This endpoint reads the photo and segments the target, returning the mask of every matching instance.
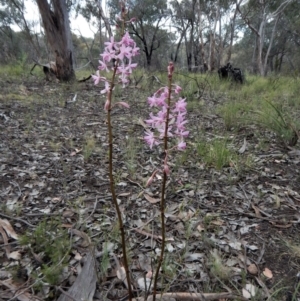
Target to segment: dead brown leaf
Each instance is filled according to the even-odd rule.
[[[0,232],[3,238],[4,244],[5,244],[4,248],[6,253],[7,258],[9,258],[10,252],[10,248],[8,244],[8,238],[3,228],[3,227],[0,226]]]
[[[18,240],[18,236],[11,225],[7,219],[0,219],[0,227],[1,225],[6,232],[8,236],[15,239],[16,240]]]
[[[156,199],[152,197],[145,193],[144,192],[144,197],[145,197],[147,201],[153,204],[160,202],[160,199]]]

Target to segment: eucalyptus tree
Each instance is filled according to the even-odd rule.
[[[60,80],[65,81],[69,81],[75,79],[75,74],[73,66],[73,50],[72,37],[70,28],[69,15],[67,4],[65,0],[36,0],[37,2],[43,25],[47,41],[52,52],[55,57],[56,66],[57,70],[56,73],[56,77]]]
[[[128,23],[130,33],[134,36],[137,41],[138,46],[140,47],[145,56],[144,66],[147,68],[151,67],[153,54],[168,40],[167,24],[170,14],[166,0],[127,0],[128,14],[128,20],[133,19],[136,21]],[[110,0],[108,3],[111,18],[113,19],[117,18],[120,11],[119,0]]]
[[[103,23],[109,39],[113,34],[112,29],[112,25],[113,25],[112,21],[105,13],[103,7],[106,4],[101,0],[89,0],[81,1],[79,0],[75,5],[76,12],[81,14],[86,20],[98,29],[99,36],[100,40],[100,44],[102,44],[103,25]]]
[[[11,15],[9,12],[9,8],[5,5],[4,0],[0,1],[1,6],[0,9],[0,38],[2,42],[2,44],[0,47],[0,62],[3,63],[8,61],[13,50],[11,46],[12,44],[14,31],[10,28],[13,22]]]
[[[198,54],[197,40],[196,35],[197,37],[196,16],[195,12],[196,4],[196,0],[184,0],[180,2],[176,0],[171,1],[172,13],[172,25],[176,30],[179,35],[177,46],[173,58],[175,62],[178,60],[178,56],[182,41],[184,41],[185,47],[185,52],[187,65],[189,72],[198,67],[199,63]]]
[[[7,4],[7,1],[1,0],[0,3],[0,31],[2,31],[6,28],[10,27],[14,22],[14,19],[11,13],[11,9],[10,8]]]
[[[236,0],[198,0],[199,6],[199,16],[207,26],[205,33],[207,40],[208,49],[207,50],[207,57],[208,69],[212,71],[214,70],[222,64],[229,62],[231,58],[233,44],[237,37],[237,24],[236,20],[238,17],[238,12],[236,2]],[[243,0],[237,0],[239,4]],[[200,26],[204,26],[199,23]]]
[[[284,58],[288,65],[286,69],[299,73],[300,71],[300,56],[299,52],[300,42],[300,1],[294,1],[282,12],[282,17],[279,21],[277,33],[274,43],[276,47],[277,52],[275,53],[274,66],[275,71],[280,72]]]
[[[184,0],[180,2],[177,0],[170,1],[173,12],[173,23],[179,35],[177,51],[181,43],[184,39],[188,70],[192,70],[194,66],[198,69],[200,65],[205,70],[214,71],[220,64],[225,59],[224,55],[227,50],[227,62],[231,57],[232,46],[236,35],[236,27],[235,22],[237,15],[237,8],[235,5],[235,0]]]
[[[206,1],[206,4],[203,11],[205,13],[207,22],[208,22],[209,27],[208,36],[209,41],[208,58],[208,69],[209,71],[213,71],[216,67],[216,57],[215,53],[216,51],[216,33],[218,21],[220,25],[221,23],[220,1],[221,0],[216,0],[218,1]],[[219,36],[219,43],[221,40],[221,36]],[[219,45],[221,44],[220,42]]]
[[[274,39],[277,33],[277,28],[278,22],[282,16],[283,12],[289,4],[295,0],[283,0],[285,1],[278,0],[248,0],[237,5],[240,14],[242,18],[245,23],[253,33],[255,37],[255,46],[253,49],[253,68],[254,72],[258,72],[264,77],[267,73],[267,68],[268,58],[272,49]],[[270,24],[272,29],[268,33],[266,29],[271,27],[269,26]]]
[[[236,36],[237,26],[238,9],[243,0],[238,0],[233,4],[231,4],[231,8],[230,12],[231,12],[229,24],[229,41],[227,51],[226,62],[230,62],[232,53],[233,43]]]
[[[11,42],[16,47],[20,41],[13,41],[13,37],[16,35],[12,29],[12,25],[19,27],[21,34],[18,34],[18,39],[27,40],[31,46],[32,51],[31,52],[32,56],[38,55],[40,51],[38,37],[33,30],[34,22],[26,20],[25,16],[26,10],[25,4],[25,0],[0,0],[0,31],[5,37],[0,40],[8,38]],[[23,51],[29,51],[28,47],[24,47]],[[13,52],[17,52],[17,49],[14,49]]]

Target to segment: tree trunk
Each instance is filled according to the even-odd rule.
[[[218,0],[217,3],[217,8],[216,12],[214,28],[213,37],[212,54],[211,69],[213,72],[216,68],[216,37],[217,23],[219,22],[221,26],[220,8],[220,1]],[[220,40],[221,40],[221,35],[220,38],[219,36]]]
[[[239,5],[241,4],[242,0],[238,0],[240,1],[236,2],[236,6],[233,17],[232,18],[230,24],[230,43],[228,49],[226,63],[230,62],[232,53],[233,42],[235,30],[235,25],[238,9]]]
[[[142,42],[143,48],[144,49],[140,49],[145,53],[146,59],[146,65],[145,67],[149,69],[151,66],[153,52],[159,48],[160,46],[160,42],[158,38],[157,40],[157,34],[159,33],[160,25],[161,20],[162,22],[163,16],[159,17],[155,26],[153,26],[154,29],[152,33],[151,32],[152,36],[151,38],[147,36],[147,26],[144,26],[143,19],[139,19],[136,23],[137,25],[131,23],[132,32],[129,32],[134,35]]]
[[[184,32],[181,36],[176,48],[174,59],[175,64],[177,61],[180,48],[182,41]]]
[[[187,36],[187,31],[186,29],[184,36],[185,47],[187,62],[188,71],[191,71],[191,55],[192,57],[190,46],[189,48],[189,44]],[[184,27],[184,24],[182,19],[181,18],[182,27]],[[188,28],[190,26],[190,22],[188,22],[188,24],[186,28]]]
[[[288,61],[290,65],[290,67],[295,73],[295,71],[299,72],[299,68],[297,68],[294,64],[293,60],[288,56],[286,56]]]
[[[265,72],[263,62],[263,47],[265,34],[266,18],[266,14],[265,9],[262,13],[262,21],[261,21],[258,33],[257,40],[258,43],[257,44],[258,49],[257,56],[257,65],[261,76],[265,76]]]
[[[219,8],[219,15],[218,13],[219,18],[218,22],[219,26],[219,30],[218,28],[219,34],[218,32],[219,39],[217,55],[217,60],[216,65],[217,63],[217,68],[219,68],[221,63],[221,60],[223,56],[224,46],[227,36],[227,29],[226,32],[223,36],[222,31],[222,19],[220,11],[220,6]],[[224,41],[222,38],[224,35]]]
[[[203,32],[202,23],[202,13],[201,0],[199,0],[198,3],[198,13],[199,25],[199,29],[200,47],[202,63],[205,70],[206,68],[205,72],[207,69],[207,62],[205,56],[204,46],[203,37],[202,30]]]
[[[266,2],[260,0],[261,7],[260,12],[261,12],[259,29],[257,30],[247,17],[247,16],[242,13],[239,6],[240,3],[236,2],[237,4],[237,8],[242,18],[248,26],[256,36],[257,56],[256,62],[257,64],[257,68],[259,71],[260,75],[265,76],[266,74],[266,69],[268,56],[271,49],[275,33],[278,20],[280,13],[294,0],[284,0],[274,12],[268,14],[268,9],[271,9]],[[275,23],[273,29],[271,39],[269,43],[268,51],[265,57],[264,64],[263,61],[263,47],[265,40],[265,36],[266,24],[270,19],[275,19]]]
[[[111,38],[113,36],[112,31],[109,20],[104,13],[102,6],[102,1],[100,0],[98,2],[99,17],[100,15],[99,21],[99,25],[100,41],[100,46],[101,44],[101,18],[104,21],[105,27],[108,33],[109,38]]]
[[[188,56],[187,60],[188,64],[188,69],[189,71],[193,71],[194,69],[193,61],[194,49],[194,25],[193,20],[190,20],[191,26],[190,36],[188,44],[188,53],[187,51]]]
[[[37,0],[37,2],[42,20],[44,29],[48,43],[52,51],[56,56],[56,61],[57,71],[56,76],[59,80],[64,81],[69,81],[75,79],[75,73],[73,67],[73,49],[71,33],[69,22],[69,17],[65,0],[52,0],[53,10],[50,6],[46,0]]]
[[[11,0],[11,5],[13,5],[17,10],[17,15],[19,15],[22,21],[23,22],[17,22],[17,24],[21,30],[25,35],[28,40],[33,47],[36,53],[34,54],[38,56],[40,55],[40,51],[38,41],[35,43],[32,36],[30,26],[25,17],[25,10],[22,4],[17,1],[13,0]]]
[[[254,35],[254,44],[252,56],[251,62],[252,68],[252,73],[255,74],[257,73],[256,55],[257,49],[257,37],[258,36]]]
[[[277,71],[280,72],[281,72],[281,70],[284,54],[285,56],[285,52],[283,50],[282,53],[280,55],[278,66],[278,67]]]
[[[218,18],[218,13],[216,12],[215,20],[214,21],[213,30],[210,31],[210,36],[209,53],[209,67],[208,65],[209,71],[214,71],[215,69],[215,46],[216,34],[216,30]],[[219,6],[219,1],[218,4]]]
[[[178,58],[180,47],[185,34],[186,34],[186,28],[184,28],[181,34],[179,41],[178,41],[176,49],[174,58],[174,62],[176,63]]]
[[[264,72],[265,74],[263,75],[267,75],[267,67],[268,59],[270,54],[271,48],[272,48],[275,34],[278,21],[280,17],[280,15],[279,13],[276,17],[274,25],[272,31],[271,39],[270,40],[266,55],[265,55],[264,68]]]

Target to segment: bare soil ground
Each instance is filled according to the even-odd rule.
[[[107,143],[106,116],[103,110],[104,96],[100,95],[100,89],[89,82],[68,86],[30,78],[20,81],[0,80],[0,234],[0,300],[56,300],[64,297],[76,280],[82,269],[83,258],[92,252],[97,270],[96,289],[91,288],[93,296],[85,300],[126,300],[126,287],[117,277],[118,264],[122,264],[122,254],[118,239],[116,216],[111,201],[107,171]],[[241,300],[233,295],[247,296],[243,289],[251,287],[257,289],[251,300],[299,300],[300,244],[300,209],[299,181],[300,157],[299,144],[293,149],[285,149],[273,135],[250,126],[238,131],[226,132],[222,120],[216,112],[216,106],[225,100],[219,96],[215,98],[205,90],[199,102],[199,107],[195,106],[188,113],[190,136],[186,153],[172,156],[173,169],[167,189],[167,255],[160,279],[160,290],[164,292],[214,293],[225,292],[233,294],[227,298]],[[150,188],[143,189],[145,182],[155,168],[161,164],[160,151],[151,151],[142,141],[144,129],[139,119],[144,120],[149,114],[146,99],[155,89],[151,83],[143,88],[133,87],[123,91],[115,90],[115,97],[130,102],[131,110],[116,107],[113,113],[115,182],[128,237],[128,246],[135,296],[143,296],[140,281],[155,265],[155,254],[159,253],[160,241],[159,199],[160,183],[159,177]],[[31,247],[19,244],[19,239],[23,234],[33,233],[42,220],[48,223],[54,220],[59,229],[68,233],[71,245],[66,257],[67,263],[55,284],[49,284],[40,272],[43,267],[53,263],[32,242]],[[231,147],[240,159],[239,164],[232,163],[219,171],[202,161],[196,150],[200,137],[209,143],[212,138],[228,136]],[[238,153],[245,140],[247,145],[245,152]],[[105,244],[111,252],[105,257]],[[17,239],[11,237],[14,230],[18,235]],[[76,102],[69,102],[76,93]],[[198,300],[206,300],[200,293]],[[247,159],[251,158],[251,164],[246,164]]]

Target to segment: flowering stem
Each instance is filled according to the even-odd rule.
[[[104,82],[106,87],[101,92],[101,94],[106,93],[106,100],[104,108],[107,112],[108,143],[109,145],[109,170],[110,188],[112,196],[112,201],[116,211],[119,225],[123,256],[123,262],[127,281],[128,297],[130,301],[132,300],[132,289],[129,271],[126,248],[126,240],[124,226],[122,219],[122,215],[117,201],[113,171],[113,140],[112,127],[111,112],[114,105],[121,105],[129,109],[128,103],[122,101],[112,104],[112,100],[113,90],[116,85],[121,82],[124,88],[129,83],[128,76],[132,73],[132,69],[136,68],[137,64],[130,61],[135,56],[139,54],[139,49],[134,41],[130,36],[128,32],[124,33],[125,27],[125,16],[127,12],[125,5],[126,5],[126,0],[120,0],[121,8],[121,19],[122,25],[120,35],[121,33],[121,39],[119,42],[115,41],[114,37],[110,37],[110,41],[105,43],[106,46],[104,51],[101,55],[103,60],[99,60],[99,66],[97,72],[92,77],[95,83]],[[109,72],[110,67],[109,63],[112,64],[112,69],[113,73],[110,80],[100,74],[100,70],[103,71]],[[118,77],[118,82],[117,82],[117,75]]]
[[[153,301],[156,301],[157,286],[159,271],[163,262],[164,257],[165,245],[165,240],[166,242],[165,235],[165,196],[166,184],[168,175],[166,170],[164,168],[161,192],[160,210],[161,212],[161,234],[162,240],[161,251],[156,270],[154,279],[153,294]],[[172,77],[174,66],[170,61],[168,69],[169,70],[168,75],[168,88],[167,107],[165,123],[164,140],[164,151],[165,155],[164,162],[168,161],[167,160],[168,152],[168,135],[169,119],[171,102],[172,84]]]
[[[132,293],[131,282],[129,272],[129,267],[127,257],[125,232],[120,209],[117,200],[115,189],[115,185],[113,173],[113,157],[112,159],[113,151],[113,139],[111,119],[111,114],[112,92],[114,87],[114,83],[117,69],[118,65],[118,59],[115,64],[109,90],[107,94],[107,100],[109,104],[107,112],[108,133],[109,151],[109,172],[110,186],[112,197],[113,203],[118,216],[119,228],[121,236],[122,248],[124,264],[124,268],[125,270],[128,288],[128,292],[129,296],[128,297],[130,301],[132,300]]]

